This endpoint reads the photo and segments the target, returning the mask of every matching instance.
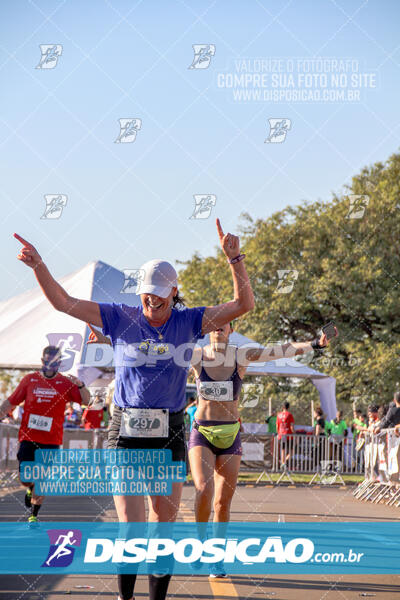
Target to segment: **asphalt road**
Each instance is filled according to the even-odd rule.
[[[400,575],[371,576],[359,575],[304,576],[300,575],[234,576],[225,580],[211,580],[203,576],[173,576],[170,586],[168,598],[187,600],[239,599],[246,600],[266,599],[279,600],[352,600],[362,597],[372,597],[390,600],[400,599]],[[235,521],[277,521],[279,515],[283,515],[286,522],[294,521],[317,522],[346,521],[397,521],[400,517],[399,509],[357,501],[351,494],[352,488],[298,486],[294,487],[249,486],[239,486],[233,501],[231,519]],[[0,576],[0,600],[58,600],[67,596],[74,600],[117,600],[117,589],[115,576],[88,575],[64,576],[54,575],[38,576],[6,575]],[[41,520],[56,521],[74,520],[79,521],[116,521],[116,516],[112,499],[107,497],[86,497],[74,498],[47,498],[40,514]],[[0,495],[0,521],[25,520],[27,514],[23,502],[24,493],[19,487],[16,492]],[[189,485],[184,488],[179,520],[192,521],[193,515],[194,487]],[[147,577],[139,576],[135,591],[136,600],[149,598]],[[76,586],[93,586],[85,589]]]

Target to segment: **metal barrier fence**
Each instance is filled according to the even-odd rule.
[[[18,465],[17,457],[18,445],[18,436],[19,426],[15,425],[0,423],[0,470],[1,472],[13,470],[14,471]]]
[[[284,436],[279,440],[275,437],[272,471],[277,472],[285,469],[291,472],[302,473],[317,473],[330,469],[341,474],[364,474],[364,450],[357,451],[355,438],[348,438],[341,436],[335,436],[295,434]]]
[[[375,503],[383,503],[390,506],[400,507],[400,474],[399,470],[400,456],[400,437],[396,436],[394,428],[384,430],[378,434],[367,433],[365,444],[365,479],[356,489],[353,493],[355,497],[361,500],[368,501]]]
[[[257,434],[241,433],[243,453],[241,465],[241,471],[256,471],[260,473],[259,481],[264,474],[271,480],[268,473],[291,473],[326,474],[327,470],[335,471],[340,474],[364,474],[364,463],[370,467],[374,460],[370,458],[371,448],[367,443],[368,453],[363,450],[357,452],[353,440],[344,438],[336,439],[330,437],[300,434],[289,435],[279,440],[275,434]],[[18,447],[18,425],[0,423],[0,487],[4,487],[4,481],[15,481],[16,485],[19,479],[3,474],[11,471],[16,472],[18,467],[17,455]],[[90,430],[66,428],[64,432],[63,449],[98,449],[106,447],[107,435],[107,430],[102,429]]]
[[[19,444],[18,439],[19,426],[17,425],[0,423],[0,488],[6,487],[19,484],[18,475],[17,471],[18,467],[17,453]],[[80,448],[88,449],[95,448],[95,449],[104,448],[107,438],[107,430],[101,430],[67,429],[64,432],[63,448],[67,449]]]

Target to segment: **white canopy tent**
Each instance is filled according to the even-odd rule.
[[[9,369],[36,369],[40,367],[40,359],[44,347],[52,343],[63,348],[64,372],[78,373],[87,385],[105,385],[110,381],[113,355],[112,348],[104,345],[86,345],[89,330],[84,322],[54,310],[37,285],[35,289],[23,293],[0,303],[0,368]],[[77,271],[59,280],[68,293],[74,297],[101,302],[124,303],[133,306],[139,305],[141,299],[134,292],[134,287],[127,288],[124,273],[101,261],[93,261]],[[336,413],[335,379],[316,371],[294,359],[282,359],[259,364],[253,363],[247,369],[247,375],[302,378],[310,379],[319,392],[322,408],[328,419],[334,418]],[[235,332],[231,336],[230,343],[237,346],[260,346],[250,339]],[[203,346],[207,341],[207,337],[199,342]],[[128,293],[122,291],[125,287]]]
[[[85,323],[53,309],[38,286],[33,289],[0,303],[0,368],[29,369],[40,367],[43,348],[53,343],[62,347],[67,368],[62,370],[76,372],[79,364],[84,364],[87,352],[86,340],[90,332]],[[102,302],[113,302],[139,306],[140,298],[134,293],[121,293],[125,283],[125,273],[101,261],[93,261],[77,271],[60,279],[60,283],[70,295],[77,298]],[[72,361],[72,367],[68,368]]]

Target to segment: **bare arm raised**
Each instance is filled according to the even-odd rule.
[[[202,334],[215,330],[232,320],[248,312],[254,308],[254,298],[251,286],[243,260],[230,265],[234,288],[234,297],[232,301],[214,306],[206,307],[203,317],[202,326]],[[228,233],[224,235],[219,219],[216,220],[218,234],[222,250],[229,261],[239,256],[240,252],[239,237]]]
[[[276,345],[257,348],[253,348],[244,346],[238,349],[238,364],[242,370],[245,370],[249,363],[254,362],[264,362],[276,360],[284,358],[289,358],[309,352],[313,350],[312,341],[308,342],[291,342],[281,345]],[[330,342],[324,333],[323,333],[318,340],[320,347],[326,347]],[[339,334],[336,328],[336,336]]]
[[[25,264],[33,269],[37,280],[43,292],[46,297],[56,310],[66,313],[85,322],[89,322],[102,328],[103,324],[98,303],[90,301],[77,299],[70,296],[52,276],[33,245],[15,233],[14,236],[23,246],[17,258]]]

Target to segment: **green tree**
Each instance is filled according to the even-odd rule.
[[[395,154],[384,163],[377,163],[362,170],[343,191],[326,202],[304,202],[295,207],[288,207],[265,219],[254,220],[245,213],[240,224],[241,244],[246,254],[246,264],[255,294],[256,309],[236,322],[237,331],[261,343],[308,340],[315,337],[323,324],[332,319],[337,324],[340,334],[322,357],[310,356],[303,358],[311,366],[337,378],[337,404],[350,415],[352,401],[356,399],[359,406],[364,407],[372,401],[380,403],[389,402],[399,380],[400,312],[398,300],[400,281],[400,265],[396,254],[400,231],[400,154]],[[215,256],[204,258],[197,255],[185,263],[180,273],[181,286],[189,305],[202,305],[229,300],[233,293],[228,267],[220,250]],[[318,402],[318,395],[311,383],[264,378],[264,395],[280,403],[287,398],[299,407],[304,406],[308,415],[310,397]],[[296,271],[297,278],[290,293],[281,293],[278,271]],[[260,421],[265,415],[265,402],[255,415]]]

